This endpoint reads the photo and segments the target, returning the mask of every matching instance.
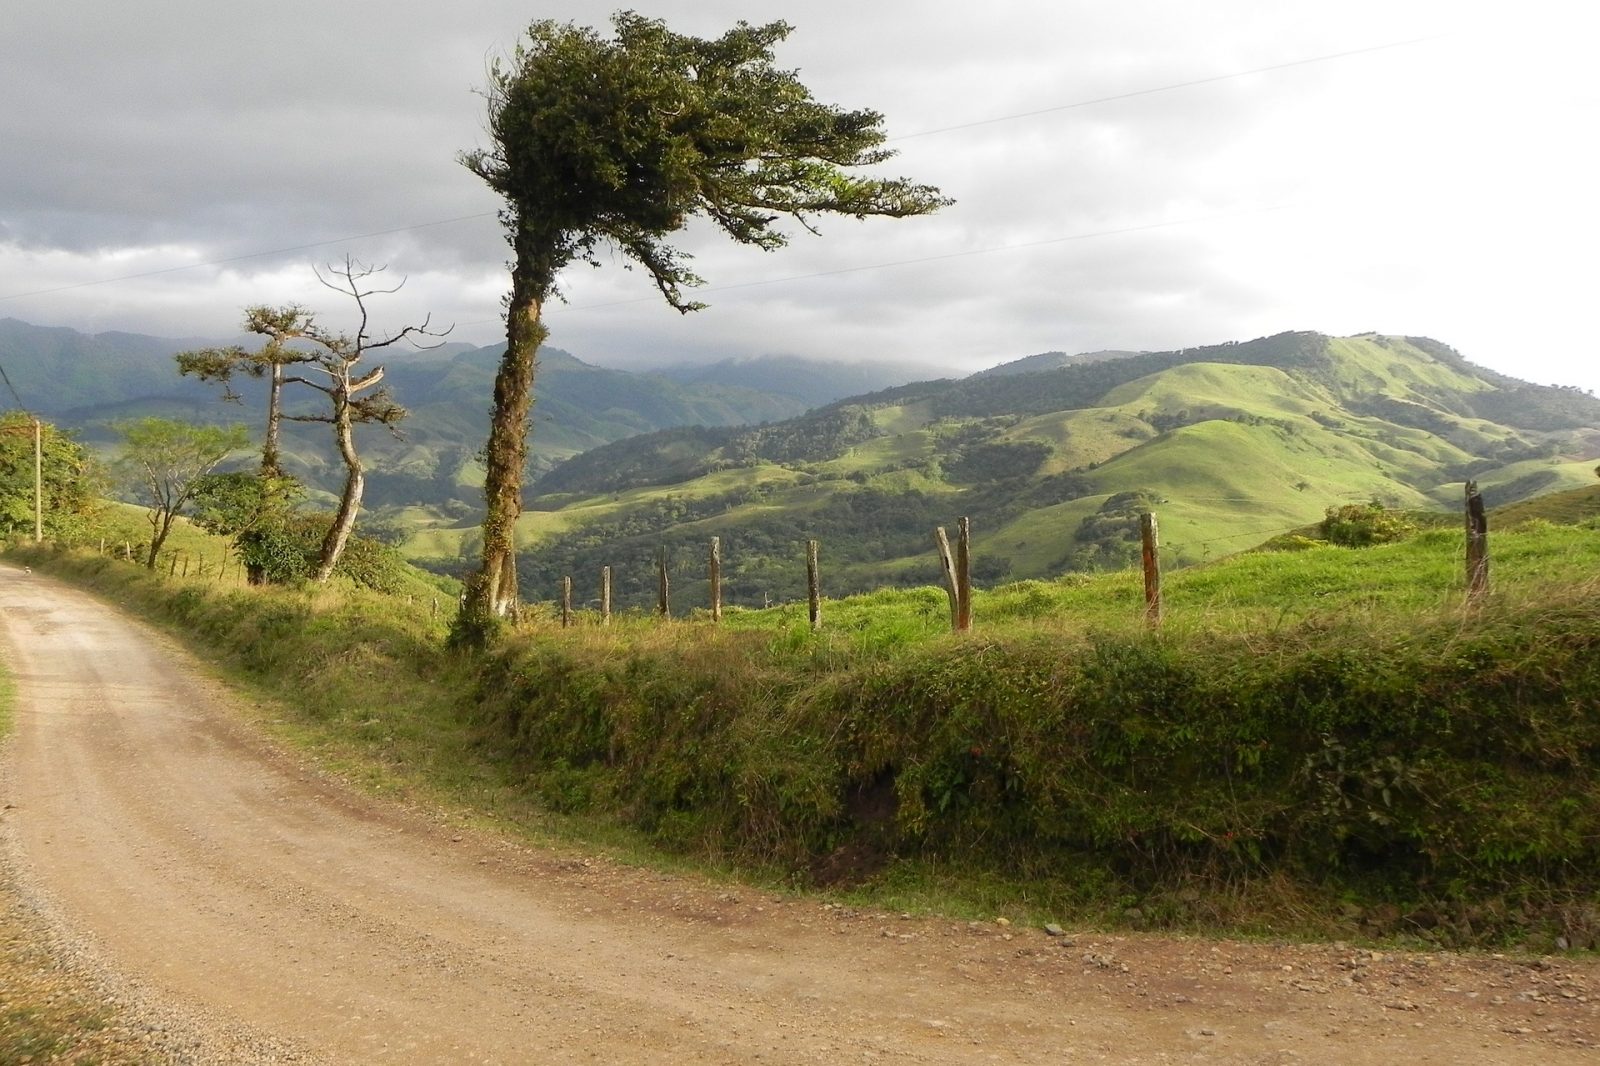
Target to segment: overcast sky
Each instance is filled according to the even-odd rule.
[[[1600,5],[1586,2],[1155,0],[954,3],[947,0],[641,0],[634,7],[684,33],[713,36],[738,21],[789,20],[797,29],[778,54],[825,102],[881,110],[900,155],[883,169],[940,186],[958,204],[929,219],[830,221],[775,254],[741,249],[698,229],[687,234],[710,308],[685,318],[665,307],[636,270],[575,268],[563,280],[569,303],[551,310],[552,342],[591,362],[621,366],[763,354],[896,359],[968,370],[1046,350],[1167,349],[1299,329],[1429,334],[1479,362],[1531,380],[1600,388],[1596,341],[1600,88],[1593,55]],[[485,141],[481,87],[488,58],[506,52],[535,17],[605,26],[613,7],[577,2],[244,0],[2,0],[0,29],[0,315],[43,325],[201,337],[230,336],[246,303],[302,302],[341,322],[339,298],[316,285],[311,266],[351,254],[408,278],[404,291],[374,306],[378,323],[455,322],[455,339],[494,344],[507,278],[494,196],[454,158]]]

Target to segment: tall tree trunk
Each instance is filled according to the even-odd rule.
[[[507,346],[495,379],[494,398],[486,456],[482,566],[469,580],[455,635],[456,640],[481,645],[495,622],[510,611],[516,596],[514,526],[522,511],[522,481],[527,459],[527,441],[537,352],[548,333],[541,320],[543,300],[550,290],[551,280],[531,264],[537,242],[528,234],[520,233],[515,244],[518,256],[507,314]]]
[[[265,478],[277,478],[283,476],[280,460],[279,442],[282,417],[281,401],[284,373],[284,364],[275,362],[271,366],[267,404],[267,414],[262,455],[261,476]]]
[[[334,422],[334,433],[347,473],[339,505],[334,520],[321,545],[319,564],[314,580],[319,583],[326,582],[334,571],[355,523],[364,489],[364,468],[355,447],[348,403],[343,401]]]

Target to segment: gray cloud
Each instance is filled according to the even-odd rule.
[[[774,256],[756,254],[696,228],[684,237],[710,284],[710,310],[684,319],[660,305],[638,272],[574,270],[567,280],[571,304],[551,313],[556,342],[595,361],[656,361],[776,352],[903,358],[974,366],[1045,349],[1182,346],[1293,328],[1430,333],[1514,374],[1600,386],[1583,339],[1585,253],[1600,237],[1583,137],[1600,107],[1579,76],[1597,18],[1579,5],[1531,5],[1513,21],[1485,2],[1351,0],[1341,5],[1135,0],[1117,5],[994,0],[979,10],[941,0],[660,3],[638,5],[684,32],[715,34],[737,20],[792,19],[798,28],[780,54],[825,100],[883,110],[900,155],[884,169],[940,184],[960,202],[938,217],[893,223],[833,221]],[[481,4],[155,1],[136,5],[67,1],[8,5],[0,21],[0,144],[0,314],[45,323],[187,335],[230,330],[247,301],[326,303],[308,267],[349,252],[411,278],[388,310],[407,321],[427,310],[485,344],[495,337],[506,250],[492,217],[497,202],[454,158],[484,139],[480,86],[488,59],[509,49],[532,14],[602,24],[609,9],[575,2]],[[1006,116],[1436,34],[1426,42],[1007,121]],[[243,256],[251,258],[107,284],[88,282]]]

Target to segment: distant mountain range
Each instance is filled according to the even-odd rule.
[[[931,368],[766,358],[634,373],[593,366],[554,348],[541,354],[527,512],[519,526],[523,588],[534,597],[551,595],[564,574],[578,579],[612,565],[619,606],[654,589],[651,561],[663,545],[679,560],[683,603],[693,604],[702,583],[694,580],[707,537],[721,537],[726,595],[749,604],[796,595],[804,588],[803,541],[821,539],[831,593],[936,580],[931,528],[972,517],[978,580],[992,582],[1122,565],[1132,559],[1139,511],[1156,510],[1168,562],[1194,562],[1236,551],[1319,519],[1329,505],[1374,499],[1409,508],[1459,508],[1463,480],[1476,479],[1493,506],[1592,483],[1600,446],[1600,400],[1580,390],[1534,385],[1473,365],[1445,344],[1427,338],[1364,334],[1344,339],[1297,331],[1243,342],[1160,352],[1041,353],[962,379],[907,381]],[[396,398],[412,411],[399,440],[377,429],[362,435],[373,517],[407,531],[407,553],[447,571],[476,549],[481,447],[499,349],[452,346],[385,359]],[[0,365],[31,408],[107,447],[115,420],[148,414],[259,425],[259,409],[220,403],[214,390],[176,375],[172,353],[207,342],[41,328],[0,319]],[[298,427],[288,445],[290,466],[314,488],[326,490],[337,475],[321,426]]]
[[[535,474],[568,457],[628,436],[687,425],[725,426],[781,420],[848,395],[910,380],[920,369],[879,362],[818,363],[789,358],[758,358],[637,373],[592,366],[561,350],[547,347],[540,354],[530,469]],[[262,397],[249,381],[238,385],[243,404],[221,404],[216,388],[178,376],[173,357],[180,350],[233,343],[258,348],[260,338],[166,339],[127,333],[86,334],[68,328],[42,327],[0,318],[0,364],[27,406],[96,445],[109,446],[115,421],[152,414],[195,421],[237,421],[259,428]],[[397,401],[410,409],[398,439],[378,429],[361,432],[360,442],[371,467],[367,495],[369,508],[421,508],[461,518],[478,507],[481,476],[476,454],[484,439],[499,348],[449,344],[434,350],[395,351],[382,361]],[[315,488],[331,489],[339,475],[322,427],[302,425],[288,429],[288,467]]]

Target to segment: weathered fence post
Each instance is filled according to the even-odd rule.
[[[950,606],[950,613],[952,629],[958,629],[959,609],[960,596],[953,555],[945,529],[941,526],[935,529],[934,537],[939,556]]]
[[[601,570],[601,586],[600,597],[601,625],[609,625],[611,618],[611,566],[603,566]]]
[[[567,628],[571,625],[572,607],[572,580],[570,576],[563,576],[562,583],[561,616],[563,628]]]
[[[666,547],[662,546],[658,551],[657,567],[658,573],[658,613],[664,619],[670,619],[670,583],[668,571],[668,555]]]
[[[186,578],[189,570],[189,558],[186,552],[184,553],[182,567],[182,576]]]
[[[133,559],[131,548],[131,543],[126,540],[124,544],[125,552],[125,560],[131,563]]]
[[[1468,481],[1465,487],[1466,557],[1467,601],[1469,605],[1477,602],[1487,593],[1489,580],[1488,536],[1487,520],[1483,500],[1475,481]]]
[[[1140,515],[1140,525],[1145,596],[1145,621],[1150,628],[1157,628],[1161,625],[1163,609],[1162,605],[1161,578],[1158,550],[1159,546],[1157,518],[1153,512],[1147,512]]]
[[[709,566],[709,593],[711,618],[713,622],[720,622],[722,615],[721,556],[720,547],[720,537],[713,536],[710,541]]]
[[[971,626],[970,529],[969,519],[965,516],[959,520],[956,546],[953,552],[944,527],[936,527],[934,537],[940,560],[950,604],[952,630],[958,632],[968,631]]]
[[[819,557],[819,542],[813,539],[807,541],[807,562],[809,621],[811,630],[816,631],[821,628],[821,607]]]
[[[178,553],[174,551],[170,556],[169,577],[176,576],[178,557]]]
[[[971,556],[969,519],[963,516],[959,521],[955,558],[955,565],[957,589],[957,607],[956,630],[961,633],[971,629],[971,599],[972,591],[970,567]]]

